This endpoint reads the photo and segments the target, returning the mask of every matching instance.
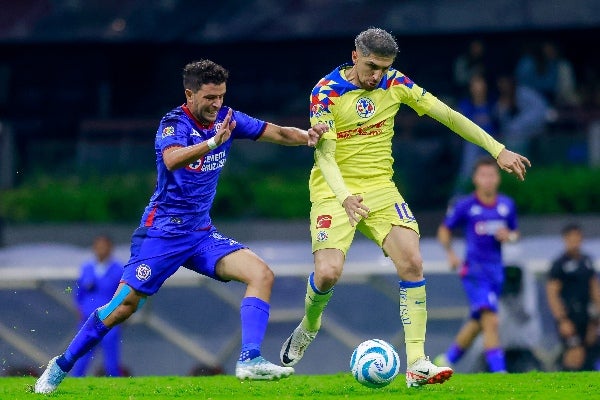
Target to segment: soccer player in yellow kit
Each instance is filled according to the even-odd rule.
[[[355,49],[352,53],[352,63],[340,66],[319,81],[311,93],[310,124],[326,123],[330,130],[324,134],[315,149],[315,165],[312,170],[309,183],[312,207],[310,218],[315,271],[309,276],[305,301],[305,316],[283,345],[280,354],[283,365],[292,366],[299,361],[319,330],[323,311],[332,295],[334,286],[342,274],[346,254],[352,242],[356,229],[375,242],[394,263],[399,277],[399,312],[404,329],[407,360],[406,382],[408,387],[444,382],[450,378],[453,372],[451,368],[435,366],[425,355],[424,348],[427,315],[425,282],[419,245],[419,229],[415,218],[393,182],[393,162],[391,145],[395,116],[401,104],[406,104],[420,115],[426,114],[440,122],[465,139],[482,147],[494,157],[501,168],[523,180],[530,160],[507,149],[467,118],[453,110],[392,66],[399,48],[395,40],[386,30],[371,28],[360,33],[355,40]]]

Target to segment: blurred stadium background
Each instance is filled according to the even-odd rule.
[[[565,222],[580,222],[587,235],[586,249],[600,262],[600,53],[600,3],[593,0],[490,0],[484,3],[468,0],[393,1],[377,0],[263,0],[203,2],[185,0],[117,1],[49,0],[0,1],[0,375],[26,369],[37,373],[50,356],[62,350],[77,326],[70,291],[80,262],[90,256],[89,245],[96,234],[109,232],[118,244],[117,255],[126,261],[129,237],[153,188],[153,138],[158,121],[165,112],[184,101],[180,79],[182,65],[197,58],[210,58],[231,70],[226,103],[246,113],[284,125],[308,126],[308,93],[322,75],[349,59],[355,34],[371,25],[387,29],[397,37],[401,51],[394,66],[454,107],[465,94],[453,77],[454,62],[476,38],[485,42],[487,66],[496,73],[513,72],[524,50],[548,41],[558,46],[575,71],[576,99],[570,103],[552,102],[543,133],[533,138],[528,156],[534,164],[530,182],[516,184],[506,175],[504,190],[519,201],[523,240],[507,251],[510,260],[536,275],[535,292],[541,333],[536,349],[544,369],[555,369],[556,343],[542,290],[544,272],[562,247],[558,233]],[[221,180],[219,195],[213,215],[220,231],[247,243],[270,264],[279,276],[273,298],[273,314],[263,351],[270,359],[277,359],[279,347],[300,316],[305,277],[312,268],[306,216],[308,211],[306,181],[312,162],[312,151],[242,143],[235,147]],[[219,365],[231,374],[239,344],[238,304],[243,289],[238,285],[221,285],[179,272],[136,318],[126,324],[123,342],[123,362],[134,375],[188,374],[199,365]],[[427,351],[433,356],[445,348],[467,314],[466,303],[457,277],[449,273],[433,236],[451,194],[461,155],[461,140],[431,119],[419,119],[413,111],[405,108],[397,116],[394,149],[397,181],[421,224],[430,309]],[[325,373],[345,370],[352,347],[368,337],[382,337],[403,348],[392,268],[372,244],[359,239],[351,252],[346,273],[326,314],[324,330],[296,371],[300,373]],[[458,366],[461,371],[477,370],[477,353]]]

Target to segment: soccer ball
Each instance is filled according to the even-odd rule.
[[[350,369],[355,379],[361,384],[370,388],[381,388],[388,385],[398,375],[400,368],[400,360],[398,355],[392,345],[381,339],[370,339],[358,345],[352,354],[350,361]]]

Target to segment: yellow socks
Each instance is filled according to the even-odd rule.
[[[425,357],[424,348],[426,329],[427,316],[426,299],[425,280],[417,282],[400,281],[400,317],[404,328],[407,359],[408,366],[420,358]]]
[[[319,330],[321,325],[321,317],[324,309],[328,303],[333,293],[333,288],[332,288],[326,292],[320,292],[314,283],[314,272],[308,277],[307,290],[305,298],[305,315],[303,318],[301,323],[303,328],[307,331],[311,332],[315,332]]]

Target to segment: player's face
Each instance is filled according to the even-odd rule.
[[[564,242],[566,251],[570,253],[574,253],[578,252],[582,244],[583,236],[581,232],[577,230],[573,230],[566,233],[563,237]]]
[[[352,80],[352,83],[365,90],[373,90],[378,86],[383,77],[388,71],[394,61],[394,57],[386,57],[370,54],[367,56],[362,55],[360,52],[356,50],[352,52],[352,59],[354,64],[354,68],[356,72],[356,78]]]
[[[112,252],[112,245],[111,241],[103,237],[99,237],[94,241],[93,245],[93,249],[95,253],[98,260],[104,260],[108,258]]]
[[[475,188],[483,194],[488,195],[492,195],[496,194],[498,187],[500,183],[500,175],[498,169],[495,165],[480,165],[475,172],[473,176],[473,181]]]
[[[203,84],[197,92],[193,92],[187,88],[185,91],[187,101],[186,103],[188,108],[193,115],[197,119],[202,123],[209,124],[215,121],[218,113],[223,104],[224,96],[226,92],[226,83],[216,84],[211,83],[207,84]]]

